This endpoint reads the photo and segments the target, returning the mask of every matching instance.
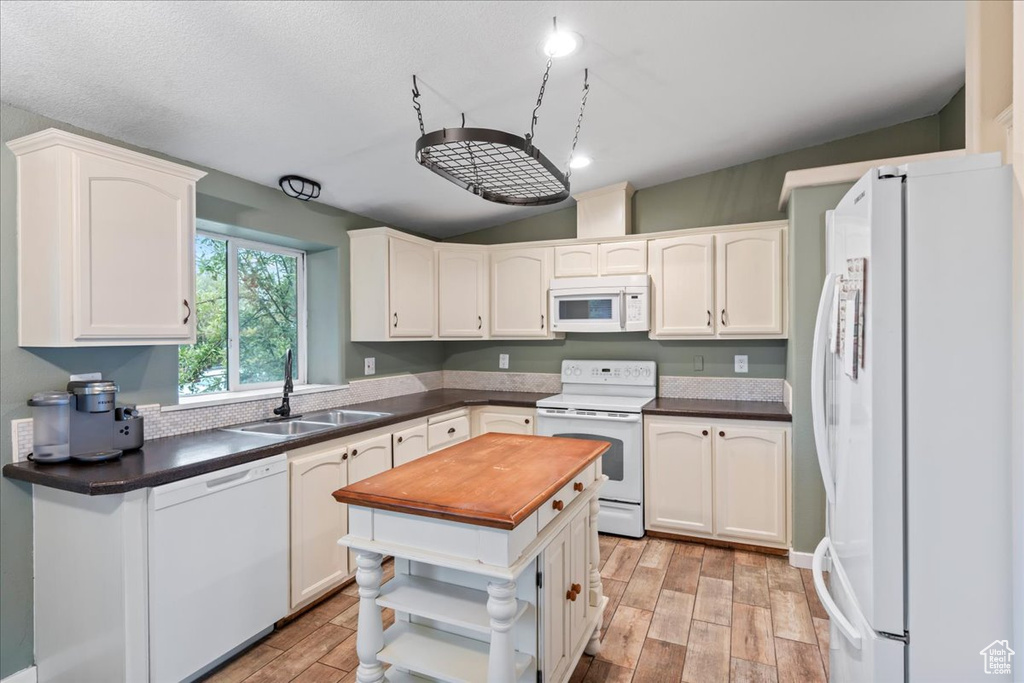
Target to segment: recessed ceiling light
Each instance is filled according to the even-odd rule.
[[[554,31],[546,40],[543,46],[543,51],[545,55],[554,58],[564,57],[576,51],[581,41],[579,35],[575,33],[566,31]]]
[[[592,161],[590,157],[583,155],[574,155],[570,160],[569,167],[573,169],[581,169],[590,165]]]

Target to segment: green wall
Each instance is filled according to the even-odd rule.
[[[965,94],[965,87],[962,87],[953,97],[950,101],[938,114],[940,121],[940,138],[939,147],[941,151],[961,149],[965,149],[966,129]]]
[[[790,228],[789,239],[790,308],[791,312],[786,377],[792,388],[793,444],[792,478],[794,519],[793,546],[798,551],[811,552],[824,535],[825,498],[818,466],[810,414],[810,362],[818,304],[824,279],[825,239],[824,212],[835,207],[853,183],[844,183],[831,186],[800,188],[793,191],[788,207]]]
[[[197,185],[197,214],[200,218],[240,228],[232,231],[292,246],[309,249],[309,367],[311,380],[335,383],[346,377],[362,377],[362,357],[375,355],[379,375],[441,369],[444,346],[436,342],[409,344],[350,344],[347,289],[349,256],[347,230],[378,225],[376,221],[321,204],[297,202],[277,190],[206,168],[209,172]],[[122,402],[175,404],[177,397],[177,347],[121,347],[82,349],[24,349],[17,347],[16,172],[15,158],[5,144],[0,147],[0,423],[0,461],[11,462],[10,420],[31,416],[25,401],[36,390],[63,386],[72,372],[100,371],[119,382]],[[30,487],[23,483],[0,478],[0,674],[1,679],[32,664],[32,531]],[[106,138],[10,106],[0,105],[0,137],[3,143],[53,126],[97,139]]]

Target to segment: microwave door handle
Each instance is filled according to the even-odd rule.
[[[621,289],[619,293],[619,304],[620,326],[623,331],[626,330],[626,289]]]

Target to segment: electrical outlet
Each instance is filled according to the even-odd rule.
[[[737,373],[748,373],[748,355],[734,355],[734,371]]]
[[[702,355],[695,355],[693,358],[693,371],[704,371],[704,360]]]
[[[364,359],[364,375],[375,375],[375,357],[369,357]]]
[[[509,354],[504,354],[499,354],[499,369],[509,369]]]

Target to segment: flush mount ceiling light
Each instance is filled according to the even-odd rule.
[[[279,178],[279,185],[286,195],[303,201],[307,201],[318,198],[320,195],[321,187],[320,183],[297,175],[286,175]]]
[[[569,162],[569,168],[575,170],[584,168],[590,165],[592,161],[590,157],[583,155],[574,155]]]
[[[559,31],[557,25],[557,18],[553,23],[553,31],[545,41],[542,47],[542,51],[547,57],[558,58],[566,56],[576,51],[581,42],[581,37],[577,33],[566,31]]]
[[[571,163],[563,174],[534,144],[534,132],[554,56],[549,56],[530,123],[530,131],[522,137],[508,132],[485,128],[465,128],[465,114],[462,115],[462,127],[450,129],[445,128],[427,133],[424,127],[416,76],[413,76],[412,101],[419,123],[420,137],[416,143],[415,159],[418,163],[451,182],[489,201],[502,204],[521,206],[547,205],[562,201],[570,195]],[[589,90],[588,72],[585,68],[581,104],[570,151],[571,160],[577,143]]]

